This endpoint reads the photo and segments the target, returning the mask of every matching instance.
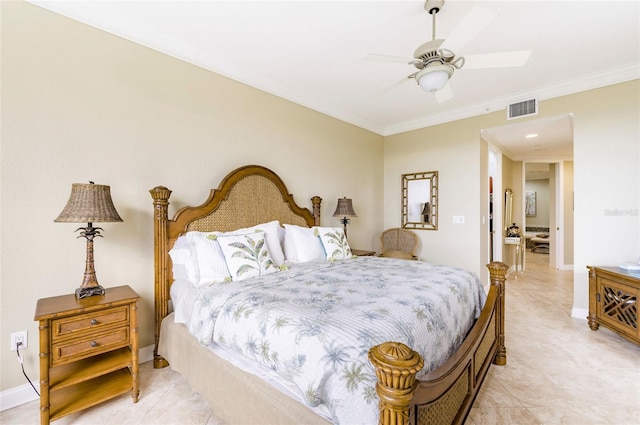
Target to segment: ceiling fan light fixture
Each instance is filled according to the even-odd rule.
[[[426,67],[416,74],[415,78],[419,86],[424,90],[428,92],[434,92],[443,88],[447,83],[453,72],[453,68],[448,65],[432,65]]]

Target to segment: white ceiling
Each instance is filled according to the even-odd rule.
[[[406,77],[416,69],[405,63],[363,60],[370,53],[411,58],[416,47],[431,39],[431,16],[425,12],[422,1],[50,1],[32,0],[30,2],[247,84],[382,135],[388,135],[503,109],[507,104],[533,97],[543,100],[576,92],[640,78],[640,2],[636,0],[618,1],[472,1],[448,0],[437,17],[436,37],[445,38],[475,5],[497,12],[497,18],[456,54],[478,54],[531,49],[531,56],[524,67],[481,70],[463,69],[455,72],[449,82],[455,97],[441,104]],[[572,119],[568,116],[512,124],[499,129],[488,129],[482,134],[517,159],[572,157]],[[538,132],[538,139],[522,143],[521,133]]]
[[[516,122],[502,126],[484,129],[481,134],[484,139],[498,146],[511,160],[518,160],[540,162],[552,159],[559,160],[570,160],[573,156],[573,118],[570,113],[556,116],[525,121]]]

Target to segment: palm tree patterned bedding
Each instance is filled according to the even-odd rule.
[[[426,361],[421,375],[438,367],[456,350],[479,315],[486,299],[484,288],[475,274],[461,269],[424,262],[374,257],[355,257],[339,261],[311,262],[291,265],[289,269],[246,280],[215,283],[207,287],[193,288],[193,309],[189,312],[176,312],[176,317],[182,317],[190,332],[204,345],[215,343],[240,354],[278,379],[315,412],[337,424],[373,424],[378,422],[378,400],[375,390],[376,380],[374,371],[367,358],[368,349],[385,341],[403,342],[419,352]]]

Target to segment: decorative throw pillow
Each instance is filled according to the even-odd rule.
[[[273,261],[276,266],[280,266],[284,261],[284,254],[280,242],[280,235],[281,227],[278,221],[271,221],[273,222],[264,223],[248,228],[240,229],[228,232],[200,232],[194,231],[188,232],[179,238],[185,237],[191,250],[191,257],[195,265],[195,280],[193,281],[196,286],[206,286],[216,282],[220,282],[231,279],[224,256],[219,244],[215,239],[219,235],[230,235],[252,233],[260,231],[264,232],[266,242]],[[181,272],[180,267],[177,270]]]
[[[227,232],[223,234],[245,234],[260,231],[264,232],[267,245],[270,254],[276,266],[280,266],[284,262],[285,258],[282,247],[280,238],[282,229],[278,220],[269,222],[260,224],[247,228],[239,229],[232,232]]]
[[[328,261],[332,261],[346,259],[352,257],[352,253],[347,239],[343,229],[342,228],[320,227],[314,227],[314,233],[317,234],[321,241]]]
[[[241,280],[277,272],[278,270],[271,257],[266,241],[264,232],[256,232],[238,235],[218,235],[215,239],[219,244],[222,250],[232,281]]]
[[[288,224],[284,224],[285,231],[284,242],[284,251],[286,260],[292,263],[300,263],[312,261],[324,261],[326,258],[322,244],[311,228]]]

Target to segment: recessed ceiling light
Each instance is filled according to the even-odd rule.
[[[529,134],[524,137],[526,138],[533,138],[538,137],[538,134],[532,133],[534,134]]]

